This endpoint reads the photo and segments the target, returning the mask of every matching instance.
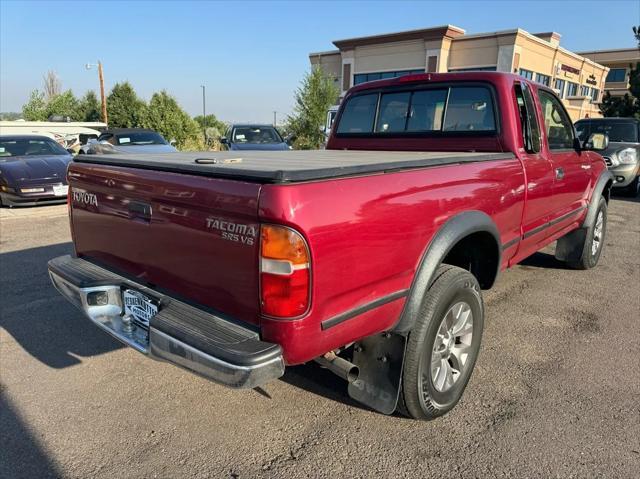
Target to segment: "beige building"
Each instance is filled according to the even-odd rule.
[[[609,68],[609,71],[605,81],[604,90],[614,96],[622,96],[629,92],[629,78],[631,67],[636,65],[640,60],[640,49],[636,48],[604,50],[585,52],[579,54]]]
[[[421,72],[449,72],[477,70],[512,72],[554,88],[562,99],[573,120],[601,116],[598,106],[601,99],[608,68],[592,60],[569,51],[560,46],[560,34],[554,32],[531,34],[521,29],[466,35],[464,30],[455,26],[448,25],[439,27],[334,41],[336,50],[309,54],[311,64],[321,66],[326,73],[332,76],[343,94],[352,86],[363,82]]]

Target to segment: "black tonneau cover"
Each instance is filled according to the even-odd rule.
[[[473,162],[503,160],[515,158],[512,153],[436,152],[347,151],[343,150],[317,150],[295,151],[235,151],[213,152],[189,152],[150,154],[109,154],[79,155],[74,160],[78,162],[122,166],[222,178],[231,178],[240,180],[264,183],[283,183],[305,181],[426,167]]]

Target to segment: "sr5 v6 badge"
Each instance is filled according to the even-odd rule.
[[[254,245],[257,234],[257,226],[253,225],[240,224],[220,219],[220,218],[209,217],[206,221],[207,228],[218,231],[223,239],[247,245]]]

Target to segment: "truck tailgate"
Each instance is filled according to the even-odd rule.
[[[77,255],[116,272],[129,276],[138,282],[244,321],[255,324],[259,323],[258,226],[258,200],[261,184],[117,166],[73,162],[69,168],[72,231]]]

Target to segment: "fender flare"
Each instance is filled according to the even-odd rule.
[[[435,272],[451,249],[463,238],[473,233],[484,232],[490,233],[494,238],[496,243],[498,258],[495,275],[496,277],[500,267],[502,250],[499,232],[493,220],[484,212],[473,210],[459,213],[448,220],[435,234],[422,257],[414,278],[400,318],[392,330],[399,334],[408,334],[413,328],[416,316],[420,308],[427,290],[433,280]]]
[[[595,185],[588,208],[587,213],[583,222],[581,228],[588,228],[594,221],[600,199],[602,196],[607,183],[611,182],[613,185],[614,178],[613,174],[608,170],[604,170],[600,175]]]
[[[554,257],[560,261],[567,262],[579,261],[581,257],[589,228],[594,224],[595,218],[600,200],[608,183],[613,183],[614,176],[609,170],[604,170],[600,175],[594,187],[590,202],[587,208],[587,213],[580,227],[570,232],[557,240]]]

